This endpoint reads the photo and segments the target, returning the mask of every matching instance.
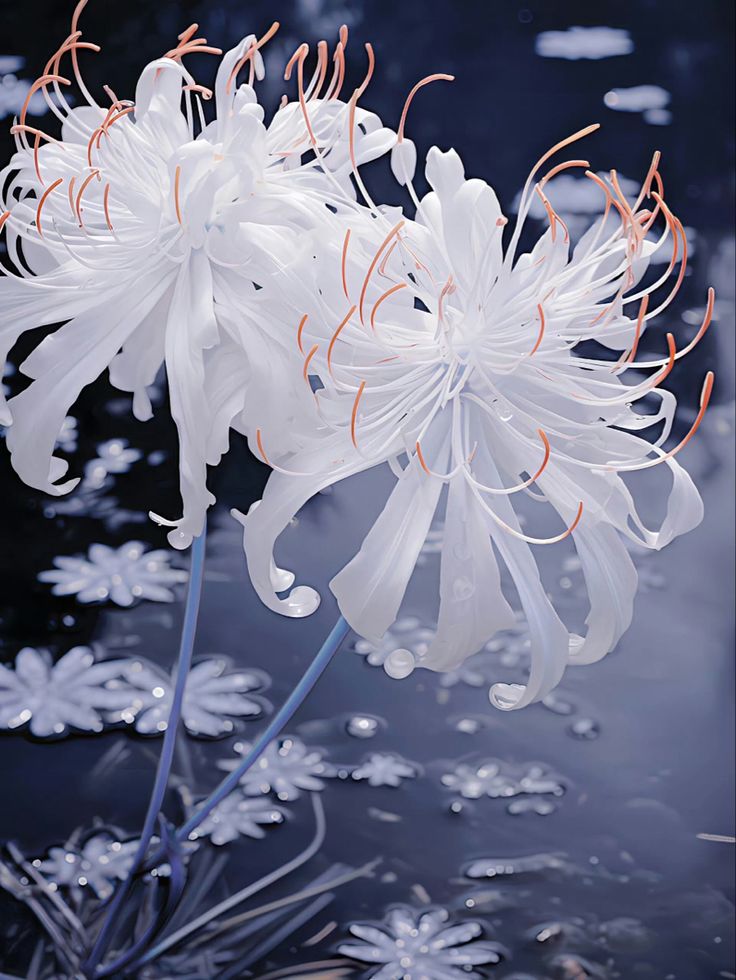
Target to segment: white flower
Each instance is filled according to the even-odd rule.
[[[283,809],[266,800],[248,798],[238,789],[224,798],[205,819],[193,833],[192,837],[208,837],[214,845],[223,845],[243,836],[261,840],[265,835],[265,831],[261,827],[279,824],[286,818]]]
[[[56,886],[78,892],[81,888],[90,887],[99,898],[104,900],[112,894],[115,882],[125,878],[132,863],[139,844],[137,839],[120,841],[103,832],[90,836],[81,847],[77,846],[51,847],[45,859],[37,859],[32,862],[34,867]],[[150,872],[155,875],[166,876],[170,873],[170,866],[165,864]],[[185,850],[195,848],[196,844],[188,843]],[[153,837],[152,843],[157,843],[159,838]]]
[[[442,782],[444,786],[468,799],[479,799],[485,796],[493,799],[523,796],[548,796],[559,797],[565,794],[565,785],[559,778],[549,772],[547,768],[539,764],[533,763],[517,767],[507,765],[498,760],[491,759],[477,764],[460,763],[453,772],[442,775]]]
[[[402,780],[416,777],[417,773],[416,766],[395,755],[382,753],[373,753],[366,758],[363,763],[352,771],[352,778],[358,780],[367,780],[372,787],[387,786],[398,787]]]
[[[202,530],[205,513],[214,498],[206,486],[207,466],[215,466],[228,447],[230,427],[249,435],[252,407],[267,420],[266,441],[278,451],[292,443],[297,420],[314,411],[312,394],[284,379],[294,354],[293,337],[298,319],[292,300],[303,289],[298,266],[312,255],[311,237],[337,221],[337,208],[357,208],[350,173],[354,166],[388,151],[396,137],[376,116],[337,98],[344,74],[346,31],[336,47],[333,81],[325,83],[329,50],[322,41],[312,82],[303,78],[309,46],[301,45],[286,68],[297,75],[298,100],[282,104],[267,127],[252,84],[264,76],[261,48],[278,25],[259,40],[251,34],[221,59],[213,92],[198,84],[181,62],[191,53],[222,53],[195,36],[196,24],[184,32],[175,48],[142,70],[133,101],[117,98],[107,87],[103,106],[88,91],[76,65],[79,48],[90,46],[77,31],[78,6],[69,35],[31,90],[48,100],[62,124],[60,139],[29,125],[24,106],[14,127],[18,152],[2,174],[2,188],[13,187],[0,211],[11,258],[24,255],[0,280],[0,355],[2,359],[24,330],[61,321],[65,324],[44,339],[20,367],[34,381],[0,410],[0,421],[13,423],[6,438],[15,469],[28,484],[57,496],[71,490],[79,480],[64,478],[69,464],[52,453],[64,417],[81,390],[109,366],[112,384],[132,394],[136,418],[148,419],[153,411],[147,390],[165,363],[171,409],[178,433],[182,519],[159,522],[174,527],[168,538],[175,547],[187,547]],[[71,109],[61,89],[72,81],[62,74],[69,60],[85,105]],[[216,119],[206,125],[200,99],[214,98]],[[249,84],[237,84],[242,69],[250,71]]]
[[[97,662],[91,649],[84,647],[75,647],[53,664],[48,652],[25,648],[17,654],[14,671],[0,664],[0,728],[14,730],[27,724],[32,734],[38,737],[61,736],[70,728],[97,732],[101,731],[108,712],[125,706],[125,696],[110,687],[110,682],[121,675],[124,662],[117,660]]]
[[[699,411],[689,432],[672,450],[664,451],[677,406],[674,394],[660,386],[677,360],[691,350],[709,327],[713,305],[712,290],[702,325],[691,342],[678,351],[673,336],[667,336],[668,357],[638,360],[636,353],[643,329],[670,303],[684,275],[687,248],[682,227],[662,198],[657,153],[636,202],[622,194],[614,171],[608,182],[585,170],[604,196],[606,211],[570,252],[568,233],[544,190],[558,172],[588,163],[570,160],[537,177],[552,153],[588,134],[589,126],[544,154],[528,178],[510,242],[503,248],[504,218],[493,190],[483,180],[467,180],[458,154],[431,149],[425,169],[432,191],[419,203],[416,223],[404,219],[354,227],[348,241],[331,245],[337,274],[321,283],[320,312],[308,321],[302,339],[309,354],[308,373],[321,381],[315,396],[324,425],[301,450],[277,459],[261,502],[244,518],[244,543],[253,586],[269,608],[292,616],[312,612],[319,599],[303,585],[282,597],[275,596],[270,574],[275,540],[303,504],[319,489],[373,466],[388,463],[398,478],[394,490],[354,558],[329,582],[343,615],[355,631],[375,646],[397,618],[406,589],[438,509],[444,520],[436,637],[415,664],[439,671],[453,669],[500,631],[516,624],[502,587],[497,555],[508,569],[530,629],[532,662],[528,684],[494,684],[490,699],[501,709],[518,708],[543,697],[559,682],[567,663],[592,664],[612,649],[631,622],[637,577],[621,535],[656,550],[701,522],[703,506],[692,480],[674,458],[700,424],[712,391],[713,373],[706,375]],[[570,634],[549,600],[530,545],[557,543],[571,535],[582,564],[590,602],[586,636]],[[673,478],[663,521],[655,532],[644,525],[623,475],[663,464]],[[516,508],[526,490],[557,512],[549,538],[524,533]],[[551,224],[529,254],[515,255],[523,223],[535,195],[543,200]],[[672,242],[672,260],[663,275],[636,291],[656,244],[645,240],[658,218],[665,224],[659,240]],[[577,346],[588,339],[621,354],[616,361]],[[621,375],[643,366],[655,372],[626,385]],[[658,302],[659,290],[679,265],[675,286]],[[656,425],[654,443],[641,436]]]
[[[119,474],[127,472],[132,464],[143,458],[140,450],[130,447],[127,439],[111,439],[97,446],[97,457],[86,464],[85,469],[85,476],[81,486],[93,489],[102,487],[109,474]]]
[[[417,911],[407,906],[397,906],[389,911],[381,923],[352,924],[348,930],[358,940],[341,944],[337,949],[341,954],[376,967],[369,975],[374,980],[405,980],[409,977],[419,980],[449,980],[465,978],[480,978],[480,974],[472,970],[472,966],[498,963],[502,959],[500,946],[482,940],[483,929],[477,921],[467,921],[451,924],[448,911],[442,908]]]
[[[104,602],[108,600],[120,606],[129,606],[139,599],[166,602],[174,601],[175,595],[170,586],[187,581],[187,571],[169,568],[170,554],[164,550],[146,551],[143,542],[131,541],[115,549],[99,543],[90,545],[86,559],[81,557],[56,557],[54,561],[55,569],[39,573],[38,581],[54,583],[52,593],[59,596],[75,595],[80,603]]]
[[[254,718],[262,713],[263,705],[259,699],[248,695],[263,688],[265,678],[253,671],[228,671],[228,663],[223,659],[210,658],[198,662],[191,669],[187,678],[182,710],[182,722],[190,734],[214,737],[232,733],[235,724],[226,716]],[[136,731],[142,734],[160,733],[166,730],[174,684],[164,671],[154,665],[132,660],[124,665],[121,691],[127,687],[128,699],[120,713],[121,718],[134,724]]]
[[[274,794],[282,801],[297,799],[302,791],[318,791],[324,788],[323,778],[335,775],[334,767],[324,761],[320,750],[307,747],[300,739],[292,736],[284,736],[271,742],[253,765],[240,780],[245,795],[252,796]],[[217,764],[221,770],[230,771],[236,769],[240,762],[236,760],[219,760]],[[250,744],[238,742],[232,747],[239,756],[244,757],[251,748]]]

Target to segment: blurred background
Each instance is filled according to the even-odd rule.
[[[508,214],[530,168],[550,145],[592,121],[603,125],[584,147],[594,170],[615,169],[636,189],[659,148],[668,203],[686,226],[692,256],[678,300],[645,339],[645,350],[661,350],[666,329],[687,342],[701,323],[708,285],[716,287],[715,323],[693,354],[679,363],[666,382],[681,398],[680,435],[692,424],[705,371],[716,370],[715,396],[698,435],[680,456],[706,499],[705,522],[659,555],[634,554],[642,582],[633,626],[606,661],[581,671],[570,670],[552,699],[512,715],[498,714],[487,701],[491,681],[523,679],[528,656],[524,627],[498,638],[457,673],[443,677],[418,671],[402,683],[390,680],[380,666],[389,649],[422,645],[433,627],[436,556],[431,536],[401,621],[379,650],[349,641],[289,730],[295,744],[311,750],[292,767],[321,784],[277,796],[266,786],[262,839],[242,830],[215,850],[223,859],[216,898],[230,894],[307,846],[315,826],[308,795],[317,793],[326,811],[327,835],[320,853],[288,885],[295,892],[330,870],[382,859],[374,873],[335,890],[331,900],[298,920],[272,922],[242,948],[234,976],[259,975],[329,961],[338,972],[365,968],[339,952],[355,922],[374,922],[390,937],[392,906],[408,921],[428,907],[445,909],[448,922],[476,922],[499,962],[483,961],[476,969],[503,978],[651,977],[684,980],[734,976],[733,594],[734,428],[734,6],[729,0],[585,2],[321,0],[92,3],[82,17],[85,36],[102,44],[102,55],[83,59],[85,79],[93,92],[106,82],[122,97],[131,96],[139,72],[195,20],[209,41],[226,49],[278,19],[282,28],[266,50],[261,99],[268,110],[279,102],[283,64],[301,41],[334,40],[343,22],[351,29],[346,61],[353,84],[364,77],[366,40],[376,47],[377,69],[364,103],[394,127],[409,88],[430,71],[450,72],[457,80],[422,91],[411,109],[410,134],[420,149],[457,147],[468,174],[490,181]],[[143,425],[132,420],[129,400],[103,380],[84,392],[67,426],[64,450],[84,484],[70,497],[49,499],[19,483],[0,444],[0,661],[11,666],[21,648],[33,648],[47,670],[74,646],[92,647],[97,658],[123,658],[147,665],[147,695],[164,685],[177,648],[184,585],[170,604],[144,600],[128,609],[58,597],[37,577],[60,557],[82,555],[91,545],[165,547],[165,537],[145,514],[177,512],[176,442],[162,381],[156,418]],[[96,733],[74,729],[41,739],[24,728],[2,733],[0,840],[13,843],[79,905],[111,884],[88,842],[133,840],[140,827],[159,747],[156,711],[145,722],[141,711]],[[216,765],[256,733],[271,704],[280,704],[337,616],[330,594],[308,622],[277,619],[259,604],[246,577],[238,527],[228,514],[258,499],[269,472],[236,436],[211,485],[219,500],[212,517],[197,657],[245,679],[232,689],[253,705],[251,719],[215,699],[213,731],[184,734],[167,812],[173,818],[217,781]],[[282,537],[283,563],[320,588],[350,558],[374,516],[389,474],[372,472],[315,498]],[[9,128],[37,74],[69,30],[70,2],[3,3],[0,78],[2,160],[13,152]],[[51,976],[34,916],[6,890],[0,896],[0,969],[13,976]],[[573,555],[560,548],[540,554],[550,594],[574,623],[586,615],[582,577]],[[576,235],[593,219],[601,202],[583,178],[559,179],[552,201]],[[224,967],[203,943],[196,956],[172,957],[151,976],[224,977]],[[377,200],[406,203],[379,164],[366,175]],[[215,62],[200,55],[187,63],[200,82],[212,80]],[[646,501],[656,513],[667,478],[657,473]],[[24,383],[11,364],[2,383],[13,393]],[[30,337],[10,354],[16,366],[36,339]],[[171,552],[171,567],[186,569],[187,557]]]

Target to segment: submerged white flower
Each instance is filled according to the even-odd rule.
[[[299,289],[298,266],[312,252],[311,237],[335,219],[336,204],[356,207],[350,176],[352,166],[386,152],[396,137],[374,115],[340,101],[347,31],[340,32],[332,80],[326,84],[328,47],[321,41],[314,78],[305,84],[306,44],[297,49],[286,70],[297,74],[299,101],[283,103],[267,127],[252,84],[264,76],[260,49],[278,25],[259,40],[251,34],[222,58],[213,92],[196,83],[181,61],[191,53],[221,54],[189,28],[170,52],[143,69],[132,102],[105,88],[107,105],[100,105],[86,88],[77,64],[81,49],[97,47],[81,40],[77,24],[85,0],[75,9],[71,34],[49,61],[31,91],[43,95],[62,124],[59,139],[28,124],[25,105],[15,126],[17,153],[2,174],[3,201],[0,218],[17,271],[0,279],[0,354],[2,360],[23,331],[61,321],[65,324],[44,339],[20,367],[34,382],[0,409],[0,421],[13,422],[7,440],[15,469],[28,484],[56,495],[70,491],[79,480],[64,479],[69,463],[52,454],[67,411],[82,389],[108,367],[113,385],[132,394],[135,417],[148,419],[153,411],[147,391],[165,363],[171,411],[179,432],[182,518],[171,522],[170,543],[185,548],[202,530],[205,512],[214,499],[206,485],[207,466],[216,465],[227,450],[230,427],[247,434],[250,403],[266,411],[271,442],[281,449],[290,445],[294,420],[313,410],[311,395],[284,379],[291,360],[295,315],[289,295]],[[72,109],[63,98],[63,67],[69,60],[85,105]],[[206,124],[201,102],[213,97],[216,119]],[[250,69],[249,84],[237,84],[243,68]]]
[[[91,888],[99,899],[107,899],[112,893],[116,882],[125,878],[131,866],[139,844],[137,839],[119,841],[104,831],[88,837],[83,846],[79,844],[51,847],[45,859],[36,859],[32,862],[34,867],[56,887],[68,889],[80,896],[80,889]],[[167,876],[170,872],[170,866],[165,864],[151,871],[152,875]],[[187,843],[185,853],[198,845]],[[158,838],[153,836],[152,843],[158,843]]]
[[[125,662],[117,660],[96,662],[93,651],[86,647],[74,647],[53,664],[47,652],[26,647],[16,657],[14,670],[0,664],[0,728],[14,730],[27,725],[33,735],[38,737],[61,736],[70,728],[93,732],[102,731],[107,713],[125,706],[126,696],[110,686],[110,682],[121,676]]]
[[[244,793],[249,796],[274,794],[282,801],[297,799],[303,791],[321,791],[325,786],[323,778],[336,775],[334,767],[324,761],[322,751],[307,746],[298,738],[291,736],[283,736],[271,742],[253,765],[242,777],[240,781]],[[231,760],[221,760],[217,764],[220,769],[230,772],[239,766],[239,759]],[[234,750],[240,756],[246,756],[252,746],[245,743],[235,743]]]
[[[263,712],[262,700],[253,694],[264,687],[265,678],[256,672],[248,670],[228,671],[228,663],[224,659],[210,658],[198,662],[191,669],[187,678],[181,715],[182,722],[189,734],[215,737],[232,733],[235,726],[231,718],[255,718]],[[156,734],[166,730],[171,707],[174,684],[167,674],[155,666],[137,661],[130,661],[124,665],[121,692],[127,690],[128,698],[120,713],[122,718],[133,723],[136,730],[142,734]]]
[[[288,615],[305,615],[317,607],[318,595],[301,585],[282,598],[275,595],[269,576],[275,539],[303,504],[322,487],[385,462],[397,476],[395,488],[354,558],[329,583],[344,616],[355,631],[375,645],[398,617],[405,591],[437,512],[444,517],[437,633],[415,665],[449,671],[516,620],[501,585],[498,555],[507,568],[529,625],[532,659],[528,684],[495,684],[490,695],[498,708],[518,708],[543,697],[558,683],[567,664],[591,664],[613,648],[631,621],[637,575],[621,536],[656,550],[701,522],[703,505],[691,479],[674,458],[699,426],[710,396],[714,376],[707,374],[697,416],[687,435],[669,452],[662,448],[671,431],[677,400],[661,385],[676,362],[698,343],[711,321],[713,292],[697,335],[679,351],[668,333],[668,356],[640,361],[636,355],[643,329],[672,299],[686,271],[687,247],[682,225],[662,200],[657,153],[636,202],[622,194],[615,172],[604,182],[582,161],[569,161],[537,177],[550,155],[597,127],[588,127],[544,154],[527,181],[510,241],[503,247],[505,219],[492,189],[483,180],[467,179],[458,154],[431,149],[425,171],[432,190],[420,203],[413,189],[411,155],[399,154],[394,161],[417,205],[417,221],[376,219],[372,229],[352,224],[342,243],[330,244],[336,269],[334,280],[322,276],[318,312],[307,321],[301,340],[308,355],[303,374],[319,378],[315,398],[323,426],[299,451],[271,459],[274,469],[261,502],[242,520],[249,570],[256,590],[268,607]],[[569,634],[548,598],[530,545],[557,543],[572,535],[585,577],[591,607],[585,637]],[[605,212],[571,252],[567,229],[548,198],[548,181],[570,167],[582,167],[604,196]],[[663,464],[670,470],[672,485],[660,530],[646,528],[623,476]],[[523,531],[516,505],[519,495],[553,505],[559,530],[545,538]],[[530,252],[515,257],[523,222],[536,195],[543,201],[551,225]],[[653,250],[670,240],[673,257],[663,275],[638,288]],[[613,361],[579,344],[591,340],[622,355]],[[657,219],[663,224],[659,244],[646,240]],[[679,265],[675,285],[669,290],[666,279]],[[667,293],[660,303],[653,298],[662,286]],[[412,665],[402,664],[397,676],[406,676]],[[641,436],[656,426],[652,442]]]
[[[361,764],[352,771],[352,778],[356,780],[367,780],[372,787],[385,786],[398,787],[403,779],[408,779],[416,777],[417,769],[415,765],[395,755],[386,753],[372,753]]]
[[[409,977],[425,980],[459,980],[464,977],[474,980],[482,975],[472,970],[473,966],[499,963],[502,958],[501,946],[482,940],[483,927],[476,921],[451,922],[449,912],[441,907],[419,912],[407,906],[397,906],[389,911],[382,923],[355,923],[348,928],[357,941],[342,943],[337,952],[363,963],[376,965],[376,969],[370,973],[372,980],[404,980]]]
[[[128,439],[109,439],[97,447],[97,457],[87,463],[85,467],[85,475],[81,487],[89,489],[99,489],[104,485],[109,475],[126,473],[134,463],[141,459],[143,455],[141,451],[129,446]]]
[[[109,600],[120,606],[129,606],[139,599],[167,602],[174,601],[175,595],[169,586],[187,581],[187,572],[169,567],[171,556],[166,550],[146,551],[144,543],[137,541],[130,541],[116,549],[102,544],[91,544],[86,557],[61,556],[54,559],[55,569],[38,573],[39,581],[53,583],[52,593],[59,596],[75,595],[80,603],[104,602]]]
[[[284,810],[267,800],[249,798],[243,795],[242,790],[235,790],[223,799],[204,820],[192,834],[190,840],[199,837],[208,837],[212,843],[219,846],[230,842],[242,836],[261,840],[265,835],[264,827],[283,823],[285,818]]]

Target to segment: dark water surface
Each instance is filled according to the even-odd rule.
[[[420,147],[457,145],[469,174],[486,177],[509,205],[531,164],[547,146],[593,120],[605,124],[586,149],[595,169],[614,167],[635,180],[646,171],[653,148],[662,149],[669,203],[693,232],[695,252],[682,293],[666,327],[691,336],[709,284],[717,288],[716,323],[697,350],[670,377],[682,403],[683,433],[692,420],[705,370],[718,373],[713,408],[681,459],[701,488],[707,511],[702,526],[657,556],[635,557],[642,579],[634,623],[615,652],[596,666],[569,670],[553,702],[506,715],[488,705],[488,680],[523,678],[523,637],[514,637],[479,660],[482,684],[466,672],[448,682],[421,670],[398,683],[347,644],[289,729],[337,769],[322,791],[328,834],[320,854],[288,883],[295,892],[335,862],[355,867],[382,857],[375,874],[338,889],[331,904],[252,965],[255,973],[333,957],[352,921],[379,921],[393,903],[444,905],[457,920],[473,918],[507,951],[500,966],[477,968],[499,977],[733,978],[733,844],[706,837],[734,835],[733,666],[733,133],[732,4],[727,2],[531,3],[494,2],[356,3],[307,0],[274,3],[128,3],[122,8],[97,1],[85,15],[85,32],[103,43],[103,54],[85,71],[89,82],[129,92],[138,71],[194,19],[211,42],[227,47],[278,18],[284,25],[272,51],[266,103],[280,92],[276,67],[301,39],[331,38],[344,18],[355,35],[351,70],[362,75],[361,41],[373,40],[379,64],[369,104],[394,126],[407,89],[430,70],[456,73],[454,86],[434,86],[412,108],[412,130]],[[35,578],[56,556],[82,554],[93,541],[117,546],[134,538],[162,548],[163,534],[140,515],[176,512],[175,439],[164,405],[148,425],[132,421],[126,400],[102,382],[85,392],[78,408],[79,448],[70,458],[78,471],[102,441],[121,437],[145,454],[75,516],[20,484],[0,446],[0,657],[9,664],[21,647],[48,648],[56,658],[74,645],[96,643],[109,655],[145,658],[168,668],[176,655],[183,590],[174,605],[144,602],[129,610],[56,598]],[[142,820],[160,741],[116,730],[46,742],[11,733],[0,741],[0,841],[13,840],[32,858],[98,821],[134,838]],[[257,500],[268,473],[237,437],[211,484],[220,501],[212,517],[196,656],[225,655],[240,668],[259,668],[269,676],[268,701],[280,705],[338,615],[330,595],[308,621],[280,620],[259,604],[246,577],[238,526],[227,513]],[[279,561],[319,588],[351,557],[375,516],[390,474],[377,472],[351,480],[311,502],[280,541]],[[229,855],[218,894],[229,894],[306,846],[314,827],[307,793],[284,805],[289,819],[260,840],[244,838],[220,849]],[[26,58],[17,78],[33,78],[68,27],[69,4],[31,0],[23,5],[2,4],[3,51]],[[537,34],[581,24],[627,30],[634,52],[596,60],[541,57],[534,52]],[[258,720],[245,722],[235,737],[210,741],[184,736],[176,772],[200,794],[217,783],[216,760],[231,757],[231,743],[260,730]],[[0,969],[25,977],[37,938],[27,911],[0,892],[0,933],[7,935]],[[585,617],[579,574],[563,545],[539,555],[550,591],[573,623]],[[428,554],[408,598],[405,615],[417,619],[393,645],[408,646],[418,627],[431,627],[437,556]],[[646,83],[670,92],[669,119],[606,108],[605,93]],[[371,753],[393,753],[412,763],[416,774],[396,787],[373,787],[348,775]],[[462,774],[496,759],[503,781],[532,776],[515,795],[478,798]],[[657,515],[667,478],[656,473],[644,508]],[[469,864],[482,861],[505,872],[480,879],[466,876]],[[372,174],[378,197],[397,201],[396,191]],[[301,945],[333,920],[338,925],[312,946]],[[167,811],[178,818],[180,802],[172,793]],[[19,364],[27,340],[11,356]]]

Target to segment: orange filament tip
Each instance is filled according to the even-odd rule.
[[[302,43],[293,54],[287,63],[284,72],[284,80],[289,82],[294,65],[298,60],[306,58],[310,47],[306,43]]]
[[[415,84],[408,95],[403,108],[397,133],[398,142],[402,142],[404,138],[404,133],[407,115],[410,106],[417,92],[423,87],[435,81],[442,80],[452,82],[456,78],[452,75],[441,73],[436,73],[426,77]]]
[[[533,483],[542,475],[548,464],[551,453],[551,447],[546,433],[540,427],[537,431],[545,447],[545,454],[541,465],[529,482]]]
[[[348,228],[345,235],[342,251],[341,260],[341,271],[343,292],[346,298],[349,299],[346,274],[346,266],[347,252],[351,234],[351,229]]]
[[[103,207],[106,220],[109,230],[113,232],[113,227],[109,210],[109,204],[110,184],[108,183],[105,187],[103,195]]]
[[[311,349],[308,354],[305,360],[303,370],[303,377],[306,383],[309,383],[309,366],[311,361],[318,349],[318,345],[316,343]]]
[[[384,250],[393,237],[398,234],[405,222],[402,218],[390,231],[379,247],[371,263],[364,281],[361,292],[359,302],[359,313],[361,322],[364,322],[363,308],[366,294],[371,277],[377,265]]]
[[[544,187],[546,183],[565,170],[578,167],[589,168],[591,164],[586,160],[571,160],[555,166],[540,180],[540,187]]]
[[[9,211],[4,211],[0,217],[0,231],[2,230],[5,224],[10,216],[11,212]]]
[[[357,426],[358,408],[366,383],[363,379],[360,383],[353,406],[351,417],[351,439],[354,446],[357,450],[356,428]]]
[[[419,441],[417,441],[415,446],[416,450],[417,457],[422,468],[428,476],[431,476],[432,474],[427,465],[423,455]]]
[[[546,321],[544,311],[542,305],[538,303],[537,308],[538,314],[540,321],[540,329],[535,343],[528,356],[535,354],[542,342],[544,336]]]
[[[327,357],[327,363],[328,369],[332,374],[332,364],[331,366],[332,353],[334,346],[340,334],[355,312],[356,307],[353,305],[336,329],[332,337],[328,346]]]
[[[42,209],[49,195],[63,182],[63,178],[58,178],[47,188],[39,200],[36,213],[36,227],[40,238],[43,237],[41,222],[41,215]]]
[[[302,335],[303,331],[308,319],[308,314],[304,314],[300,321],[297,332],[297,343],[300,353],[304,354],[302,342]]]
[[[373,329],[375,329],[375,319],[377,311],[381,304],[391,296],[402,289],[408,287],[404,281],[396,284],[383,293],[377,300],[372,309],[370,319],[370,324]]]
[[[99,170],[93,170],[84,180],[77,195],[74,209],[80,225],[82,224],[81,207],[81,203],[84,192],[92,180],[97,176],[99,176]]]
[[[529,178],[531,180],[545,162],[556,153],[565,147],[586,137],[600,128],[600,124],[596,123],[588,126],[574,133],[565,139],[557,143],[552,147],[540,158],[532,169]]]
[[[180,201],[179,194],[180,190],[181,166],[178,164],[175,170],[174,189],[174,196],[175,210],[178,223],[182,226],[182,216],[180,208]]]

